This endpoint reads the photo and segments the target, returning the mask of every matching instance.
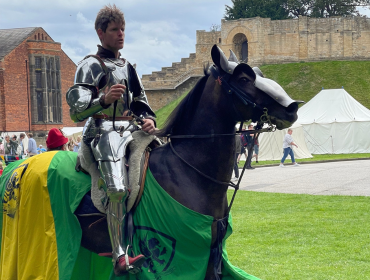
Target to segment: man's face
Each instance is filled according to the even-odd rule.
[[[288,133],[289,134],[291,135],[293,131],[291,130],[289,130]]]
[[[106,32],[104,32],[100,29],[98,29],[98,35],[101,41],[103,47],[114,52],[118,52],[118,50],[122,49],[124,45],[124,36],[125,38],[124,28],[122,23],[110,22],[107,27]]]
[[[9,138],[10,140],[9,136],[6,136],[5,138],[6,142],[9,142]]]

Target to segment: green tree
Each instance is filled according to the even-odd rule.
[[[232,0],[232,6],[225,5],[225,19],[230,19],[249,18],[258,16],[266,18],[277,19],[285,19],[291,17],[296,18],[299,16],[308,16],[321,18],[335,16],[348,16],[352,15],[359,16],[363,16],[356,8],[360,6],[370,6],[370,0],[260,0],[262,1],[254,0]]]
[[[257,17],[257,16],[265,18],[270,18],[275,20],[280,19],[285,19],[289,17],[289,13],[282,4],[285,1],[279,0],[232,0],[232,6],[226,5],[225,10],[225,19],[229,20],[242,18],[246,18]]]

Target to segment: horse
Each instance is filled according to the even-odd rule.
[[[261,83],[262,74],[258,68],[254,70],[247,64],[238,62],[234,54],[228,60],[220,49],[215,45],[212,49],[211,53],[214,64],[205,70],[205,74],[171,114],[166,122],[165,127],[157,132],[157,136],[163,137],[170,136],[170,142],[151,151],[149,162],[149,167],[154,177],[161,187],[175,200],[186,207],[196,212],[213,217],[215,221],[212,225],[212,247],[215,248],[217,236],[217,221],[221,220],[228,215],[227,195],[228,183],[232,175],[235,149],[235,127],[237,123],[249,120],[256,122],[260,122],[263,115],[268,112],[270,122],[280,129],[288,127],[296,121],[299,101],[291,100],[279,85],[265,78],[265,83]],[[91,221],[85,222],[80,220],[86,234],[82,239],[85,247],[98,251],[109,250],[110,246],[107,232],[99,236],[86,230]],[[209,257],[205,279],[217,279],[214,272],[215,258]],[[96,248],[96,244],[106,244],[106,248]],[[93,242],[97,240],[107,239],[105,242]],[[279,103],[278,98],[284,99]]]
[[[162,192],[168,196],[172,204],[190,211],[190,217],[198,216],[209,224],[209,230],[204,231],[210,236],[204,247],[210,249],[202,260],[204,269],[199,277],[209,280],[222,278],[221,272],[225,262],[220,261],[224,256],[223,248],[225,235],[230,234],[228,224],[230,217],[230,208],[228,204],[227,193],[233,169],[235,150],[235,127],[237,123],[249,120],[257,123],[259,128],[265,123],[276,126],[277,129],[284,129],[296,121],[299,101],[292,100],[278,84],[264,77],[258,68],[252,69],[249,65],[239,62],[232,52],[229,61],[220,48],[215,44],[211,51],[213,65],[205,67],[204,75],[195,86],[170,115],[163,129],[157,130],[156,135],[161,137],[166,136],[171,140],[166,144],[155,148],[151,151],[149,161],[150,178],[145,181],[151,180],[159,187],[158,192]],[[144,232],[140,240],[135,241],[136,249],[145,255],[150,254],[152,263],[147,263],[144,268],[158,279],[174,272],[169,265],[179,247],[185,248],[194,241],[184,236],[189,244],[180,244],[175,238],[148,226],[135,226],[135,233]],[[111,252],[111,246],[106,221],[98,216],[77,216],[82,230],[81,246],[95,253]],[[143,216],[155,213],[164,220],[172,218],[173,224],[168,227],[182,227],[179,222],[183,217],[172,217],[175,215],[171,209],[156,212],[155,206],[149,210],[145,204],[151,201],[151,197],[144,196],[135,211],[133,221],[137,222],[136,216]],[[167,245],[161,247],[157,238],[149,238],[151,232],[166,239]],[[160,266],[162,274],[155,274]],[[165,262],[164,255],[169,257]],[[244,279],[258,279],[252,277]]]

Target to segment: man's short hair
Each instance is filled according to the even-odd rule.
[[[110,4],[105,6],[98,12],[95,22],[95,29],[97,32],[99,28],[100,29],[105,33],[109,23],[111,22],[122,23],[124,29],[125,27],[125,21],[123,12],[118,8],[117,8],[115,4],[114,3],[112,7]]]
[[[22,138],[26,136],[24,133],[20,133],[20,138]]]
[[[12,138],[16,140],[17,138],[16,134],[15,136],[14,134]]]
[[[288,132],[293,131],[290,127],[288,130]]]
[[[27,135],[31,138],[34,136],[32,135],[34,134],[30,133]]]

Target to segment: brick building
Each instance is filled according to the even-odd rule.
[[[143,75],[142,80],[148,96],[149,102],[154,110],[159,109],[190,89],[203,74],[203,65],[211,61],[211,48],[215,43],[223,50],[227,57],[229,56],[229,49],[233,50],[238,59],[246,61],[253,67],[265,64],[269,64],[333,60],[370,60],[370,19],[361,17],[347,17],[311,18],[303,16],[295,19],[279,20],[258,17],[234,20],[221,20],[221,31],[208,31],[200,30],[196,31],[196,52],[169,67],[163,67],[161,71],[156,71],[149,75]]]
[[[69,107],[66,102],[65,95],[69,87],[73,85],[74,77],[76,69],[76,65],[64,52],[61,48],[61,43],[55,42],[47,33],[43,28],[39,27],[29,28],[0,29],[0,132],[10,132],[29,131],[40,137],[44,136],[47,131],[54,127],[63,127],[78,126],[69,118]]]

